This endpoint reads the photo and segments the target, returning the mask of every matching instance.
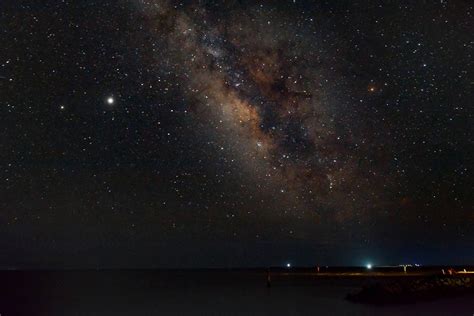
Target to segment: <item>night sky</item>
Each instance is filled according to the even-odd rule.
[[[470,0],[396,1],[230,1],[92,0],[32,1],[2,0],[0,6],[0,267],[210,267],[330,264],[347,265],[417,263],[474,263],[473,99],[474,91],[474,5]]]

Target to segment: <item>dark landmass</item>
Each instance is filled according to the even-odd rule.
[[[355,293],[351,293],[346,297],[350,301],[359,303],[376,304],[387,304],[410,303],[433,300],[463,295],[474,292],[474,279],[469,277],[453,276],[433,276],[422,279],[409,279],[403,278],[388,283],[378,282],[375,284],[363,287],[361,290]]]

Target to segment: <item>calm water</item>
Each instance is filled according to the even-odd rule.
[[[344,300],[345,295],[371,280],[348,279],[316,280],[286,277],[274,277],[271,289],[266,287],[264,273],[250,272],[182,272],[130,271],[80,271],[58,272],[11,272],[0,272],[1,284],[0,312],[2,316],[15,315],[213,315],[470,315],[474,315],[474,296],[446,299],[433,302],[398,306],[378,307],[355,304]]]

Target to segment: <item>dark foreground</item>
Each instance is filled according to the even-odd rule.
[[[372,283],[388,280],[425,277],[418,274],[408,275],[376,273],[313,274],[309,273],[288,273],[281,271],[273,273],[271,277],[271,287],[266,287],[267,271],[158,271],[147,270],[137,271],[125,270],[105,271],[90,270],[86,271],[0,271],[1,285],[0,294],[0,312],[1,316],[18,315],[193,315],[470,315],[474,314],[474,297],[472,293],[438,299],[433,301],[384,306],[377,306],[353,303],[345,299],[346,295]]]

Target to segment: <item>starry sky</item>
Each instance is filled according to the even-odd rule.
[[[473,126],[473,3],[467,0],[407,1],[186,1],[155,0],[25,1],[3,0],[0,9],[0,267],[242,267],[280,265],[290,261],[295,265],[335,264],[342,265],[417,263],[474,263]]]

